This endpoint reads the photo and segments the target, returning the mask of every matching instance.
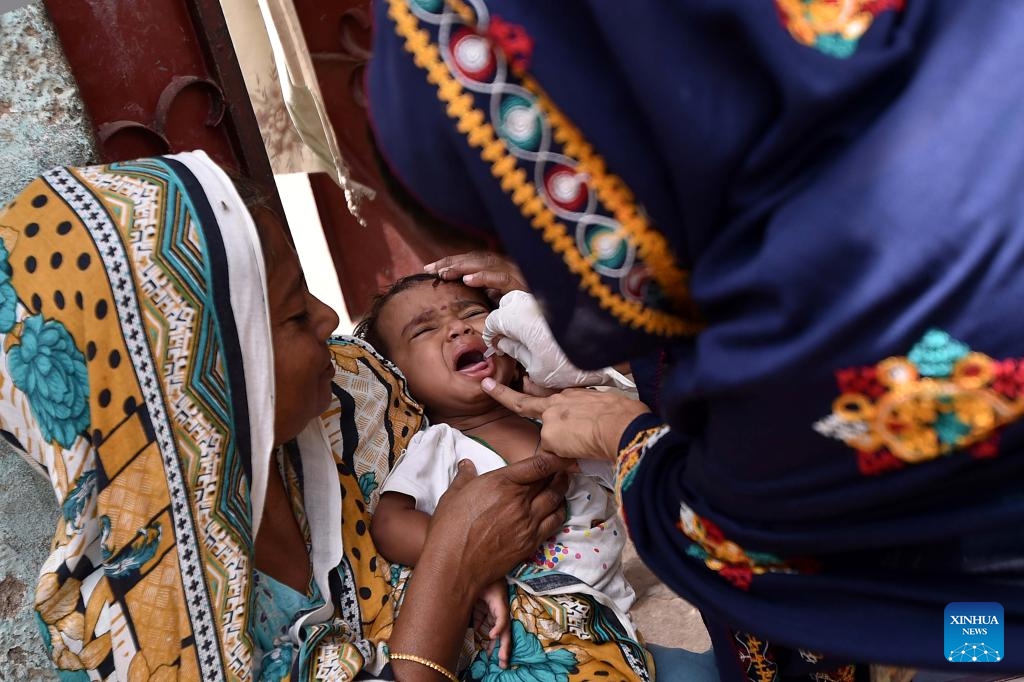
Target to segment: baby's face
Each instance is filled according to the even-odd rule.
[[[391,360],[400,368],[407,379],[413,396],[423,404],[434,419],[479,414],[494,406],[493,400],[480,388],[480,381],[487,376],[500,383],[507,384],[515,375],[515,360],[505,356],[482,357],[486,347],[481,336],[489,309],[483,291],[457,283],[446,282],[434,287],[433,282],[424,282],[393,296],[381,310],[378,320],[378,330]]]

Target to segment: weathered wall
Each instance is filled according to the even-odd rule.
[[[58,165],[85,164],[98,158],[82,102],[56,36],[39,1],[0,16],[0,170],[0,203],[6,203],[30,180],[45,170]]]
[[[55,35],[40,3],[36,2],[0,16],[0,205],[17,195],[23,185],[44,170],[57,165],[82,165],[98,158],[81,101]],[[32,471],[4,442],[0,440],[0,679],[24,682],[55,679],[36,627],[32,607],[37,571],[48,552],[49,540],[56,522],[57,506],[49,484]]]
[[[4,443],[0,443],[0,680],[36,681],[55,679],[35,623],[33,605],[34,588],[38,569],[47,555],[49,540],[56,522],[56,504],[53,492],[48,483],[36,474]]]

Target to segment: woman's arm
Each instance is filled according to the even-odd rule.
[[[542,420],[541,450],[565,458],[614,460],[618,457],[620,439],[636,418],[651,412],[644,403],[613,392],[571,388],[546,397],[526,395],[486,377],[481,383],[482,387],[492,398],[521,416]]]
[[[551,455],[542,454],[478,477],[471,462],[461,461],[457,476],[440,501],[429,525],[426,542],[408,587],[400,615],[396,622],[389,645],[391,651],[423,657],[452,670],[457,662],[458,651],[478,595],[485,586],[503,576],[515,565],[526,558],[564,522],[564,495],[569,483],[564,472],[569,463]],[[393,660],[392,666],[400,681],[442,679],[438,674],[415,662]]]
[[[381,495],[371,522],[371,533],[377,550],[390,562],[408,566],[417,566],[427,537],[431,516],[415,508],[415,501],[411,496],[395,492],[386,492]]]

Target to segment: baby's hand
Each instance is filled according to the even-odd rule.
[[[499,664],[502,669],[508,669],[512,649],[510,613],[508,599],[508,587],[506,582],[503,578],[486,587],[479,596],[474,612],[474,627],[478,635],[483,639],[489,640],[488,650],[488,656],[492,656],[495,645],[499,644]]]

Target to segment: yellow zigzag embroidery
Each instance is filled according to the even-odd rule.
[[[635,197],[624,181],[616,175],[607,172],[604,160],[597,154],[581,132],[562,112],[533,77],[510,63],[510,68],[520,80],[523,87],[534,95],[543,113],[549,120],[555,141],[562,145],[564,154],[577,160],[579,166],[590,178],[589,184],[594,188],[600,200],[613,214],[635,244],[642,260],[650,266],[654,278],[673,301],[687,300],[688,296],[686,273],[678,268],[662,235],[651,228],[635,207]],[[461,0],[449,0],[449,4],[465,23],[473,26],[476,22],[475,13]]]
[[[456,128],[490,165],[492,174],[533,228],[541,231],[543,239],[560,255],[570,270],[580,278],[582,287],[621,322],[653,334],[668,337],[692,335],[702,326],[696,321],[645,307],[642,303],[625,299],[603,282],[587,257],[580,253],[567,229],[545,205],[537,190],[482,112],[474,107],[474,99],[452,75],[426,31],[419,28],[418,20],[402,0],[389,0],[389,16],[395,23],[395,29],[417,66],[425,71],[428,82],[437,87],[437,96],[446,106],[446,114],[456,122]],[[565,154],[576,159],[602,202],[613,214],[636,247],[638,256],[647,264],[653,278],[675,304],[692,310],[685,273],[677,267],[665,240],[636,210],[632,193],[621,179],[606,171],[605,162],[530,76],[518,73],[524,87],[533,94],[552,125],[554,139],[563,146]],[[465,22],[473,25],[473,11],[458,0],[450,4]]]

